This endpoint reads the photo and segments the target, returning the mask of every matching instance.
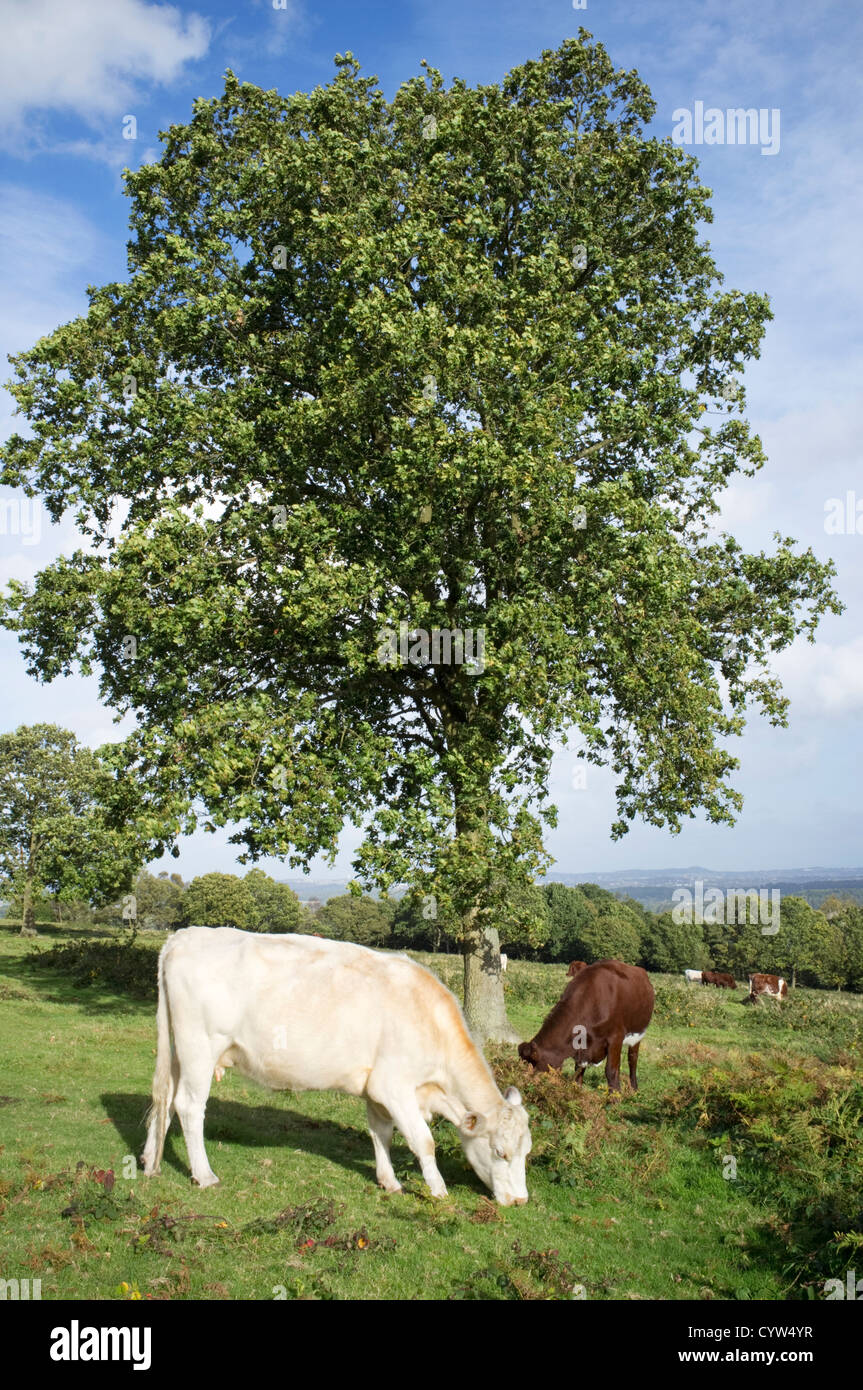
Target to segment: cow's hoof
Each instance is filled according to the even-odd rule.
[[[435,1186],[434,1188],[430,1188],[430,1191],[433,1198],[438,1199],[442,1199],[448,1197],[448,1191],[445,1185],[442,1184],[440,1187]]]
[[[219,1178],[214,1174],[209,1174],[200,1179],[192,1177],[192,1184],[202,1188],[212,1187],[220,1184]]]
[[[402,1185],[397,1183],[393,1185],[380,1183],[379,1185],[386,1194],[391,1195],[395,1195],[403,1192],[404,1190]]]

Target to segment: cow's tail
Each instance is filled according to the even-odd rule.
[[[167,943],[159,955],[158,972],[157,1042],[157,1057],[152,1089],[152,1103],[147,1117],[148,1133],[142,1159],[145,1175],[156,1175],[159,1171],[166,1135],[170,1122],[174,1086],[171,1029],[169,1007],[164,975]]]

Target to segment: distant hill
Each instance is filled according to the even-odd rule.
[[[673,890],[683,887],[691,889],[699,879],[706,887],[745,890],[767,888],[778,889],[783,896],[799,896],[817,908],[826,897],[834,895],[863,903],[863,868],[828,868],[824,867],[719,871],[700,866],[668,869],[636,869],[607,873],[586,871],[578,873],[555,871],[547,875],[541,882],[558,882],[570,885],[591,882],[620,896],[628,896],[652,910],[671,905]],[[315,897],[321,902],[348,892],[348,880],[317,882],[302,878],[282,879],[303,902]],[[403,896],[404,886],[392,889],[391,897]]]
[[[620,896],[628,896],[653,911],[671,906],[675,889],[686,888],[692,890],[697,880],[706,886],[727,890],[776,889],[783,896],[798,896],[817,908],[829,896],[847,897],[863,904],[863,868],[838,868],[766,869],[719,871],[699,866],[678,869],[638,870],[591,874],[551,873],[545,880],[575,885],[590,881]]]

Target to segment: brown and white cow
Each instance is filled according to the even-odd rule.
[[[567,977],[575,977],[579,972],[585,968],[587,963],[581,960],[575,960],[568,966]]]
[[[719,988],[726,988],[735,989],[737,986],[733,975],[725,972],[711,971],[702,971],[702,985],[712,985]]]
[[[787,984],[784,978],[772,974],[762,973],[753,973],[748,976],[750,988],[750,1001],[755,1002],[762,996],[775,997],[781,1000],[787,997]]]
[[[379,1183],[389,1192],[401,1191],[389,1154],[394,1125],[405,1135],[434,1197],[447,1195],[427,1120],[439,1113],[455,1124],[468,1161],[502,1206],[526,1203],[525,1160],[531,1146],[528,1118],[516,1087],[500,1094],[486,1061],[471,1038],[456,999],[432,973],[403,955],[305,935],[248,933],[236,929],[191,927],[174,933],[159,956],[158,1048],[148,1132],[143,1158],[145,1175],[157,1174],[172,1113],[179,1115],[194,1181],[203,1188],[217,1183],[204,1149],[204,1112],[214,1072],[229,1066],[275,1090],[334,1090],[365,1097]]]
[[[607,958],[578,970],[534,1038],[519,1045],[519,1056],[539,1072],[561,1068],[567,1057],[574,1057],[578,1084],[582,1084],[587,1065],[599,1066],[605,1060],[605,1073],[610,1091],[620,1091],[620,1067],[622,1048],[627,1045],[630,1085],[637,1091],[637,1063],[639,1048],[653,1013],[654,991],[646,970]]]

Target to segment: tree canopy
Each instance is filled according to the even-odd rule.
[[[145,856],[146,842],[134,823],[118,827],[109,823],[109,809],[116,792],[116,779],[104,751],[81,746],[72,732],[50,724],[35,724],[0,736],[0,874],[22,905],[22,932],[33,932],[36,900],[47,890],[56,901],[84,900],[96,904],[107,901],[131,886],[132,879]]]
[[[395,906],[392,902],[375,900],[369,897],[350,893],[327,899],[314,918],[314,927],[324,935],[371,947],[381,947],[390,943]]]
[[[4,446],[0,480],[40,495],[55,518],[71,507],[92,545],[44,569],[32,587],[12,582],[4,612],[39,677],[98,669],[103,699],[139,721],[125,754],[136,773],[154,849],[196,824],[228,825],[247,855],[286,855],[293,866],[333,852],[346,819],[365,827],[356,875],[383,888],[403,880],[434,896],[465,942],[467,1016],[478,1034],[506,1035],[495,923],[511,893],[544,866],[543,827],[556,822],[546,786],[554,747],[576,729],[580,754],[617,774],[617,837],[635,816],[675,829],[696,811],[729,822],[740,805],[728,743],[753,703],[782,724],[787,708],[768,660],[837,605],[830,568],[779,535],[772,553],[747,554],[733,537],[711,531],[721,489],[765,461],[744,417],[743,366],[757,355],[770,309],[764,295],[725,288],[699,228],[712,217],[694,158],[644,131],[655,105],[639,74],[615,69],[604,48],[583,31],[492,85],[446,84],[429,66],[387,99],[350,54],[338,56],[332,83],[285,97],[227,76],[223,96],[195,101],[192,119],[165,132],[161,159],[124,175],[131,206],[128,279],[91,289],[89,311],[17,356],[12,391],[33,429]],[[126,506],[118,541],[107,533],[116,502]]]
[[[297,930],[300,920],[300,906],[298,897],[287,885],[277,882],[258,869],[252,869],[242,878],[232,874],[213,872],[194,878],[185,891],[182,906],[182,921],[186,925],[227,926],[261,932],[292,932]]]

